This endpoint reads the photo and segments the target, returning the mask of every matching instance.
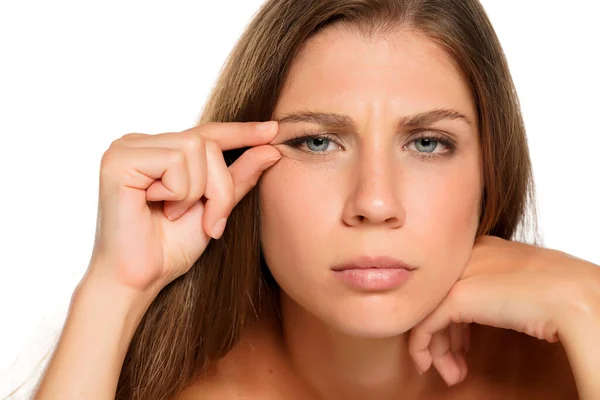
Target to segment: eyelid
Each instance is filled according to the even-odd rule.
[[[321,132],[314,130],[298,130],[292,137],[285,141],[293,140],[301,138],[306,139],[306,138],[310,138],[325,137],[329,139],[339,138],[339,135],[336,134],[332,132],[329,132],[325,131]]]
[[[408,139],[410,139],[409,143],[424,137],[431,138],[448,146],[454,147],[458,145],[455,140],[449,136],[437,131],[433,130],[420,130],[415,133]]]
[[[340,140],[341,142],[340,134],[327,132],[319,132],[312,130],[299,130],[291,138],[284,140],[281,144],[300,139],[307,139],[323,137],[334,141],[341,146]],[[412,140],[423,137],[431,137],[437,139],[444,140],[456,145],[456,140],[449,135],[444,134],[435,130],[427,129],[421,129],[419,130],[415,130],[409,133],[409,139]]]
[[[408,142],[403,147],[404,150],[408,151],[407,146],[423,138],[432,139],[438,143],[446,147],[446,151],[439,153],[432,152],[431,153],[415,151],[411,151],[415,156],[425,161],[431,161],[438,159],[455,156],[458,148],[456,141],[444,134],[436,131],[426,130],[422,130],[417,133],[416,136],[412,136]]]
[[[451,156],[456,152],[457,146],[456,141],[447,135],[435,130],[420,129],[409,136],[408,140],[401,147],[406,150],[408,145],[420,139],[425,138],[432,139],[446,147],[446,151],[442,153],[429,153],[412,151],[417,157],[428,158],[446,155]],[[315,133],[315,131],[299,131],[291,138],[280,144],[292,147],[315,156],[326,156],[334,151],[315,152],[300,149],[302,144],[312,139],[325,139],[331,141],[343,150],[344,148],[338,135],[330,133]]]
[[[334,143],[338,146],[343,149],[344,147],[338,135],[330,133],[316,133],[313,131],[300,131],[291,138],[282,143],[290,146],[297,147],[302,143],[309,140],[314,139],[326,139]],[[328,152],[322,152],[325,153],[330,153]]]

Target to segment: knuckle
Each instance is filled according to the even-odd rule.
[[[144,136],[148,136],[138,133],[127,133],[118,138],[111,142],[109,148],[112,148],[119,147],[123,145],[127,142],[133,140],[131,139],[138,138]]]
[[[120,139],[116,139],[111,142],[109,147],[107,148],[109,149],[113,149],[122,145],[123,140],[121,139],[123,138],[118,138]]]
[[[139,137],[141,134],[133,132],[134,133],[129,133],[122,135],[120,139],[123,140],[131,139],[132,138]]]
[[[193,134],[189,132],[185,134],[183,141],[183,148],[191,151],[194,153],[203,150],[206,144],[206,140],[202,136]]]
[[[256,187],[261,176],[261,174],[262,173],[258,172],[249,177],[248,181],[249,183],[252,187]]]
[[[462,286],[459,281],[455,284],[454,284],[448,293],[447,296],[448,301],[455,302],[460,302],[462,298],[462,292],[463,294]]]
[[[214,141],[210,140],[206,140],[205,143],[206,151],[209,152],[220,152],[221,150],[219,144]]]
[[[229,190],[223,200],[223,206],[228,210],[232,210],[234,207],[235,206],[234,201],[233,190],[230,191]]]
[[[167,157],[167,162],[172,165],[179,166],[181,166],[185,164],[185,156],[184,152],[178,149],[169,149],[169,153]]]
[[[210,121],[211,122],[206,122],[200,125],[203,131],[204,130],[209,130],[213,129],[221,124],[222,123],[218,122]]]
[[[230,213],[235,206],[235,189],[233,185],[227,182],[225,187],[220,194],[218,201],[219,205],[219,208],[223,210],[227,210],[227,213]]]
[[[123,135],[116,141],[119,142],[124,142],[129,141],[143,137],[149,136],[150,135],[139,133],[128,133]]]
[[[115,161],[119,159],[118,153],[118,149],[115,148],[117,147],[110,147],[104,152],[101,158],[100,168],[103,170],[107,169],[110,166],[115,163]]]
[[[123,158],[119,153],[118,149],[112,148],[106,151],[105,151],[101,159],[100,168],[100,182],[102,183],[107,181],[111,179],[115,174],[116,176],[119,160]]]

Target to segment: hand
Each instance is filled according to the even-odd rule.
[[[125,135],[113,142],[103,156],[101,166],[97,229],[92,258],[87,274],[109,280],[141,292],[149,290],[156,293],[173,280],[186,272],[202,254],[213,235],[215,239],[220,238],[226,220],[235,206],[257,182],[261,174],[282,156],[274,146],[267,145],[277,134],[277,122],[270,122],[263,125],[253,122],[243,123],[207,123],[185,131],[152,135],[134,133]],[[221,151],[245,146],[256,146],[245,152],[228,168]]]
[[[409,337],[409,351],[419,370],[424,373],[432,364],[449,386],[465,380],[468,370],[463,351],[468,347],[469,335],[464,324],[475,323],[501,328],[515,330],[552,343],[559,341],[560,326],[564,326],[565,316],[577,308],[586,307],[576,303],[582,298],[576,295],[590,275],[582,265],[593,268],[597,267],[557,250],[546,249],[490,236],[483,236],[476,241],[470,258],[461,276],[444,299],[432,313],[411,330]]]

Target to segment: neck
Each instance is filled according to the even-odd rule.
[[[407,333],[387,338],[364,338],[346,335],[329,327],[298,305],[286,295],[281,293],[281,311],[283,338],[288,355],[295,371],[315,393],[317,398],[326,399],[385,399],[410,398],[419,394],[428,386],[426,381],[431,374],[419,375],[413,362],[408,353]]]

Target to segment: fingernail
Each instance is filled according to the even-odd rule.
[[[179,211],[175,210],[173,210],[167,215],[167,219],[168,217],[169,221],[171,221],[175,220],[179,215]]]
[[[425,372],[423,371],[422,371],[420,367],[415,363],[415,366],[417,371],[419,375],[421,375]]]
[[[279,156],[274,158],[272,158],[267,160],[266,163],[267,164],[271,164],[277,161],[282,158],[282,155]]]
[[[263,122],[259,124],[258,123],[257,129],[258,131],[263,132],[269,132],[275,129],[277,122],[275,121],[269,121],[267,122]]]
[[[226,218],[221,218],[215,225],[213,229],[212,234],[211,236],[215,239],[219,239],[223,233],[226,225]]]
[[[269,159],[265,161],[261,168],[261,171],[263,171],[272,166],[274,163],[282,158],[282,156],[280,156],[278,157]]]

